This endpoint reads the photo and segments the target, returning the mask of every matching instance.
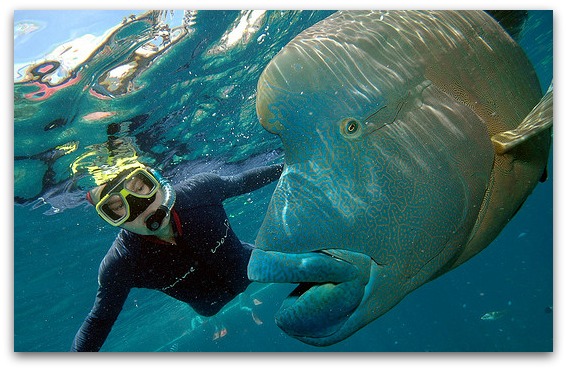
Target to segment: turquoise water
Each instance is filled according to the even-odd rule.
[[[98,266],[114,238],[117,230],[104,223],[84,201],[84,189],[90,184],[86,169],[99,159],[88,154],[109,152],[117,140],[130,143],[143,161],[160,168],[174,183],[193,173],[212,170],[227,175],[260,165],[283,160],[280,140],[262,129],[254,114],[255,83],[265,64],[294,36],[331,12],[259,12],[217,11],[190,13],[177,12],[149,16],[147,21],[127,23],[111,36],[104,31],[121,24],[123,18],[134,12],[49,12],[16,12],[15,20],[14,233],[14,350],[19,351],[68,351],[74,336],[94,302]],[[548,182],[540,184],[514,219],[489,248],[463,266],[412,293],[395,308],[347,340],[327,348],[313,348],[288,337],[273,323],[273,314],[293,286],[251,285],[249,293],[263,303],[253,308],[263,324],[255,323],[250,314],[231,306],[214,321],[196,322],[194,312],[186,305],[156,291],[133,289],[102,351],[549,351],[553,349],[553,289],[552,207],[553,161],[550,157]],[[536,67],[544,91],[553,77],[551,12],[531,12],[521,43]],[[240,239],[253,242],[275,184],[250,194],[229,200],[225,206]],[[35,85],[24,72],[30,63],[38,67],[36,73],[43,74],[44,84]],[[171,42],[165,45],[159,24],[169,24]],[[214,339],[215,325],[227,328],[225,337]],[[498,320],[480,320],[485,313],[500,311]],[[135,52],[146,45],[144,58]],[[52,62],[59,55],[59,66]]]

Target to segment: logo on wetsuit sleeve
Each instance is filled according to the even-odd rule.
[[[227,237],[229,232],[230,226],[228,219],[225,219],[224,223],[223,224],[225,227],[226,228],[224,237],[222,237],[218,242],[217,240],[216,245],[215,247],[210,249],[211,253],[216,253],[217,249],[223,245]]]
[[[182,276],[178,278],[170,285],[166,287],[159,289],[163,291],[164,291],[168,290],[172,288],[187,277],[187,276],[195,271],[195,267],[191,266],[187,272]]]

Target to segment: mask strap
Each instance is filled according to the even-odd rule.
[[[92,198],[90,191],[87,191],[86,195],[86,199],[91,205],[95,205]]]

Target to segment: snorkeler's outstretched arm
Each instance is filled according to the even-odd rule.
[[[222,187],[222,193],[225,199],[250,192],[256,190],[273,182],[278,180],[283,170],[283,164],[275,164],[275,165],[259,167],[245,171],[237,175],[229,176],[221,176],[222,182],[221,189]]]
[[[122,276],[126,277],[128,272],[120,267],[121,263],[115,249],[111,248],[101,264],[99,270],[99,285],[94,305],[92,309],[77,332],[71,347],[71,352],[95,352],[99,351],[109,334],[121,310],[130,290],[129,284],[124,283]]]

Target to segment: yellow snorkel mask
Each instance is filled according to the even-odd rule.
[[[145,222],[148,229],[154,231],[160,228],[163,221],[169,214],[175,201],[175,193],[170,183],[163,178],[157,171],[142,165],[140,167],[129,168],[121,172],[114,178],[106,184],[93,189],[87,193],[87,200],[94,205],[99,216],[113,226],[119,226],[126,222],[130,222],[134,220],[148,208],[155,200],[158,190],[163,190],[163,201],[156,211],[146,218]]]
[[[118,226],[125,222],[129,222],[134,220],[142,213],[155,201],[156,194],[160,186],[159,182],[147,171],[141,167],[137,169],[127,170],[125,174],[121,174],[105,186],[101,193],[101,198],[95,207],[97,212],[105,221],[114,226]]]

